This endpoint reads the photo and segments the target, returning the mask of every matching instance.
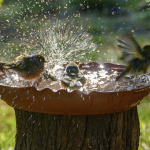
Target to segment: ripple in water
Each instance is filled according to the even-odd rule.
[[[118,82],[115,82],[116,77],[118,76],[118,72],[108,69],[100,68],[100,66],[98,71],[89,71],[84,69],[84,65],[83,67],[80,71],[80,72],[84,74],[84,75],[87,80],[85,85],[79,89],[81,91],[86,94],[88,94],[93,91],[102,92],[113,92],[126,91],[134,89],[138,89],[143,88],[149,85],[150,83],[150,77],[149,79],[150,72],[145,73],[147,74],[140,75],[135,78],[133,75],[129,74],[127,75]],[[49,88],[53,90],[55,92],[62,89],[59,84],[61,76],[62,76],[65,70],[65,68],[66,67],[57,65],[52,68],[52,69],[47,71],[47,73],[49,73],[54,76],[59,80],[55,81],[50,80],[52,79],[45,78],[44,74],[39,81],[36,82],[38,83],[33,85],[39,90],[41,90],[45,88]],[[12,72],[11,73],[7,73],[7,75],[0,75],[0,85],[10,86],[15,87],[26,87],[31,86],[34,84],[23,80],[16,74]],[[72,92],[72,90],[68,89],[67,90],[68,92]],[[86,67],[87,65],[87,64],[85,65]]]

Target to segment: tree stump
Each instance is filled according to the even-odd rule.
[[[140,130],[139,127],[139,121],[137,111],[137,106],[126,111],[110,114],[88,115],[68,115],[48,114],[29,112],[21,110],[15,109],[16,119],[16,129],[17,127],[16,139],[15,150],[138,150]]]

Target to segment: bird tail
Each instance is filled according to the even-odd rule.
[[[8,69],[16,69],[16,64],[12,63],[10,64],[5,64],[3,67],[3,68]]]
[[[143,53],[143,51],[134,38],[131,33],[125,33],[121,35],[117,38],[118,44],[117,46],[118,48],[122,53],[122,55],[120,59],[126,63],[130,63],[131,62],[135,59],[137,58],[142,59],[144,58]]]

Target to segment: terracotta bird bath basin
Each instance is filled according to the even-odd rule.
[[[35,87],[21,87],[16,80],[12,81],[10,76],[1,75],[0,96],[8,105],[14,107],[16,118],[16,140],[15,149],[18,150],[22,149],[23,150],[30,149],[28,150],[39,149],[60,149],[64,150],[69,149],[73,149],[77,150],[82,149],[111,149],[115,150],[122,149],[131,149],[135,150],[138,149],[140,130],[136,104],[139,104],[142,99],[150,93],[149,73],[137,77],[135,81],[133,75],[128,75],[120,80],[119,82],[115,82],[117,75],[127,67],[124,66],[107,63],[100,65],[94,62],[87,64],[79,64],[80,71],[82,72],[87,80],[85,85],[78,90],[73,91],[66,89],[62,89],[59,84],[60,80],[56,81],[51,81],[48,79],[43,78],[39,85]],[[54,70],[58,75],[64,72],[65,64],[62,69]],[[6,78],[7,84],[3,84]]]
[[[121,90],[121,85],[126,83],[122,80],[117,83],[113,80],[109,83],[103,82],[103,86],[101,86],[102,91],[91,91],[88,93],[78,90],[76,90],[69,92],[65,89],[61,89],[61,87],[58,91],[54,91],[49,88],[45,88],[38,90],[34,87],[12,87],[4,85],[0,85],[0,91],[1,99],[5,101],[9,105],[17,109],[34,112],[44,113],[51,114],[76,115],[83,115],[102,114],[118,112],[124,111],[136,106],[145,97],[149,94],[150,90],[150,86],[146,85],[141,86],[137,86],[137,88],[128,90],[127,87]],[[88,72],[89,71],[94,72],[104,70],[108,73],[109,71],[113,72],[115,71],[117,75],[127,67],[125,66],[112,64],[108,63],[104,63],[101,68],[99,64],[92,62],[88,64],[80,64],[79,66],[80,70],[84,72],[84,71]],[[109,90],[114,86],[117,86],[113,90]],[[145,80],[140,81],[145,83]],[[126,80],[132,80],[127,78]],[[128,86],[132,86],[129,83]],[[108,91],[108,87],[110,88]],[[120,88],[117,87],[120,86]]]

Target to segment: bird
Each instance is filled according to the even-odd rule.
[[[79,89],[84,86],[86,82],[86,78],[84,76],[80,71],[79,73],[79,69],[76,63],[72,62],[70,63],[66,66],[66,67],[65,71],[63,75],[60,79],[60,86],[65,89],[69,88],[70,90],[74,90]]]
[[[44,63],[47,63],[47,60],[46,62],[44,57],[45,56],[43,56],[39,54],[27,55],[29,54],[22,54],[15,58],[15,61],[12,63],[7,64],[3,66],[4,68],[9,70],[10,69],[14,71],[21,77],[25,80],[28,81],[35,81],[40,78],[42,74],[44,71]]]
[[[137,75],[139,73],[146,73],[148,68],[150,64],[150,45],[145,45],[142,49],[134,38],[131,32],[126,33],[122,34],[117,40],[119,44],[117,45],[118,49],[122,52],[122,55],[120,59],[124,62],[128,64],[127,68],[118,76],[116,77],[116,81],[118,81],[124,76],[128,73],[136,74]]]

